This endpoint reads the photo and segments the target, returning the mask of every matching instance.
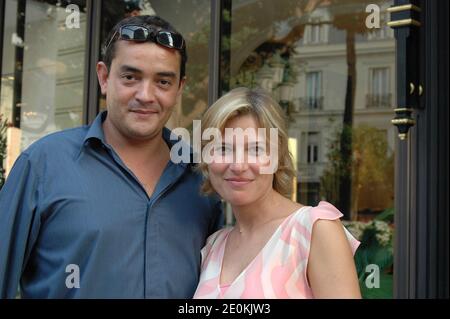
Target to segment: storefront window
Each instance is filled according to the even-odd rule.
[[[320,200],[327,200],[341,210],[349,230],[363,242],[355,258],[363,294],[365,298],[392,297],[392,276],[393,264],[392,241],[394,194],[394,147],[396,135],[395,128],[391,124],[395,98],[395,38],[386,23],[389,16],[386,11],[393,1],[377,1],[380,14],[368,19],[379,19],[380,27],[373,28],[366,22],[370,13],[365,11],[370,1],[348,1],[234,0],[225,2],[227,7],[222,14],[223,24],[222,45],[221,90],[222,94],[235,87],[243,86],[264,88],[271,93],[284,109],[289,122],[289,131],[297,174],[297,188],[293,198],[305,205],[317,205]],[[378,282],[371,286],[369,275],[372,269],[379,271]]]
[[[20,152],[32,143],[43,136],[52,132],[81,125],[83,117],[84,63],[86,31],[86,1],[61,1],[7,0],[5,5],[1,84],[0,114],[13,126],[7,129],[7,147],[4,165],[7,174]]]
[[[187,51],[188,59],[186,67],[186,72],[187,80],[181,101],[176,105],[172,116],[167,125],[169,128],[178,127],[182,127],[191,128],[193,119],[199,119],[207,107],[208,95],[208,51],[210,31],[210,0],[169,1],[155,0],[122,0],[120,1],[104,1],[102,11],[102,44],[110,29],[119,21],[127,16],[138,15],[157,15],[168,21],[171,24],[184,36],[187,44]],[[104,97],[100,97],[100,110],[106,109],[106,103]]]

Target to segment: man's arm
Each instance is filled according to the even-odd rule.
[[[210,225],[209,234],[207,235],[210,235],[220,229],[223,228],[225,219],[224,218],[223,208],[223,204],[221,200],[216,196],[213,196],[211,200],[212,205],[213,209],[213,214],[214,214]]]
[[[0,192],[0,298],[15,298],[16,296],[20,279],[24,266],[25,256],[27,247],[32,227],[32,223],[39,223],[39,218],[34,219],[39,193],[39,181],[31,166],[28,155],[22,154],[16,161],[3,187]]]

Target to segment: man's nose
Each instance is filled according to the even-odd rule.
[[[155,98],[154,86],[150,84],[152,83],[147,82],[143,82],[141,86],[139,88],[135,96],[138,101],[142,103],[150,103],[154,102]]]

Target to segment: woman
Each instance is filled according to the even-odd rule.
[[[239,129],[258,132],[258,128],[278,128],[278,139],[264,139],[262,134],[247,134],[243,143],[244,160],[238,160],[238,138],[220,140],[218,146],[212,148],[210,163],[201,162],[199,168],[206,178],[202,190],[206,194],[216,192],[231,205],[236,221],[235,226],[220,230],[209,237],[202,251],[202,264],[200,280],[194,298],[361,298],[353,255],[359,244],[344,228],[338,219],[343,215],[332,205],[323,201],[316,207],[305,206],[290,200],[294,170],[288,148],[288,141],[283,112],[277,103],[263,91],[237,88],[225,95],[207,110],[202,121],[202,128],[218,128],[223,135],[227,129]],[[266,151],[273,145],[277,145],[278,169],[272,174],[260,173],[270,165]]]

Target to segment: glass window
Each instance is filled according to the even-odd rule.
[[[0,112],[14,126],[7,130],[7,145],[5,165],[7,174],[18,155],[32,143],[43,136],[52,132],[81,125],[83,116],[84,63],[86,31],[86,1],[76,1],[77,5],[68,7],[71,1],[6,0],[5,4],[2,73],[1,78],[1,89]]]
[[[370,31],[367,35],[369,40],[383,40],[386,38],[393,38],[394,36],[394,30],[388,26],[386,22],[390,20],[390,15],[388,11],[387,13],[387,8],[390,6],[384,2],[380,7],[381,8],[380,23],[380,28],[375,28]]]
[[[310,35],[311,33],[310,42],[313,43],[318,43],[322,42],[321,31],[322,27],[321,26],[320,20],[316,18],[317,19],[313,19],[310,28]]]
[[[154,0],[150,1],[146,0],[119,0],[117,1],[104,1],[102,11],[102,42],[111,28],[119,21],[127,16],[148,14],[161,16],[171,24],[182,34],[186,41],[188,60],[186,66],[186,72],[187,80],[181,101],[177,104],[167,125],[169,128],[178,127],[192,128],[192,123],[194,119],[199,119],[207,107],[208,97],[208,70],[208,61],[210,26],[210,0],[204,0],[172,1]],[[100,110],[106,109],[106,103],[104,98],[100,98]]]
[[[370,80],[370,88],[367,103],[367,107],[391,107],[391,98],[390,87],[389,68],[385,67],[386,68],[371,68],[369,72]]]
[[[322,107],[322,102],[321,104],[322,99],[321,78],[321,72],[308,72],[306,76],[307,96],[306,94],[307,100],[306,98],[308,108],[313,109],[318,109]]]
[[[319,134],[314,132],[309,132],[308,135],[307,156],[307,163],[314,163],[318,162],[319,142]]]
[[[297,176],[296,199],[305,205],[317,205],[320,200],[327,200],[340,209],[350,231],[364,242],[355,257],[363,296],[367,298],[392,298],[393,253],[392,255],[394,189],[395,127],[391,125],[392,113],[392,103],[395,99],[395,59],[396,47],[392,32],[386,25],[389,16],[385,8],[392,6],[393,1],[379,1],[380,11],[380,29],[369,29],[366,25],[366,18],[371,13],[366,12],[367,1],[350,1],[232,0],[224,11],[225,31],[222,35],[221,93],[238,86],[261,87],[272,93],[273,97],[280,102],[289,119],[289,136],[297,147],[291,150],[296,159]],[[365,283],[368,274],[365,267],[369,264],[378,265],[380,272],[380,289],[369,289]]]
[[[303,41],[303,45],[314,45],[328,42],[329,28],[330,30],[328,22],[330,17],[326,9],[317,9],[308,16],[309,21],[305,26]]]

